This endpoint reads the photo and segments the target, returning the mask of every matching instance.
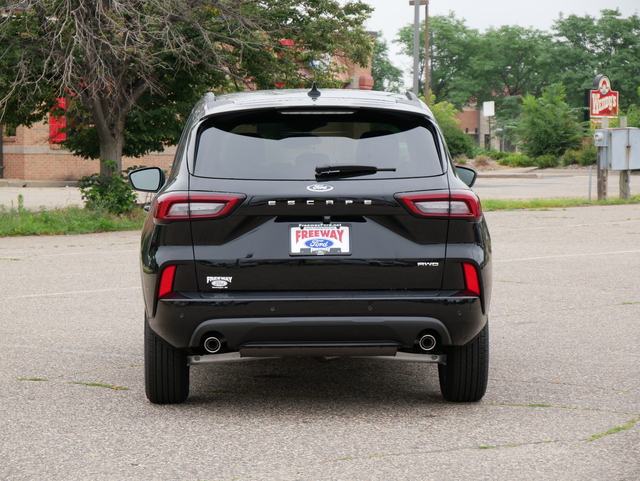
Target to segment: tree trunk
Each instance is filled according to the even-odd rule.
[[[124,133],[126,121],[126,115],[130,109],[126,110],[124,114],[121,108],[119,116],[112,111],[115,99],[109,99],[97,96],[92,97],[85,93],[80,97],[84,107],[90,114],[98,135],[100,154],[100,175],[105,175],[109,176],[113,174],[113,169],[106,164],[106,162],[115,162],[117,174],[122,171],[122,159],[125,137]],[[116,120],[112,120],[115,116]]]
[[[116,163],[116,172],[122,172],[122,160],[124,141],[124,129],[122,129],[115,138],[111,135],[107,135],[105,139],[101,136],[99,130],[100,154],[100,175],[112,175],[113,170],[105,163],[109,161]]]

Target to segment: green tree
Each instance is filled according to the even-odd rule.
[[[625,114],[628,120],[628,127],[640,127],[640,105],[632,104],[626,112]],[[640,97],[640,86],[637,90]]]
[[[522,115],[518,127],[519,137],[521,142],[520,149],[527,155],[534,157],[545,155],[559,156],[568,149],[576,149],[581,146],[583,137],[583,130],[577,119],[578,113],[565,102],[565,87],[561,84],[553,84],[543,90],[541,97],[537,98],[530,94],[524,96],[522,100]]]
[[[279,82],[289,86],[307,85],[309,74],[329,83],[337,68],[322,61],[326,55],[342,55],[361,64],[368,62],[372,46],[363,24],[371,8],[358,0],[345,3],[335,0],[264,0],[260,2],[242,2],[202,0],[27,0],[0,0],[4,14],[0,21],[0,64],[4,79],[0,84],[0,109],[5,115],[3,122],[13,125],[26,125],[46,116],[56,97],[70,95],[78,113],[86,116],[87,121],[75,140],[71,138],[67,144],[77,154],[102,159],[102,174],[112,174],[104,161],[114,161],[120,171],[123,152],[139,155],[174,142],[189,105],[208,89],[237,90],[249,85],[268,88]],[[25,101],[22,112],[9,110]],[[93,139],[93,148],[86,149],[88,139]]]
[[[437,102],[436,97],[432,92],[429,99],[429,106],[445,138],[449,150],[452,156],[458,156],[463,155],[469,157],[473,157],[475,150],[475,146],[471,137],[458,128],[459,120],[454,117],[458,112],[454,105],[446,101]]]
[[[538,30],[516,26],[503,26],[499,28],[491,28],[480,37],[475,55],[470,62],[470,68],[466,73],[475,80],[472,90],[475,98],[479,101],[490,100],[507,96],[516,96],[528,94],[539,95],[543,87],[547,85],[552,74],[550,61],[554,54],[554,45],[550,35]]]
[[[496,136],[505,142],[507,146],[505,150],[509,150],[517,144],[519,136],[518,128],[520,117],[522,113],[522,96],[507,96],[497,100],[496,107],[495,126],[494,131]]]
[[[618,9],[615,10],[602,10],[600,18],[572,15],[565,17],[561,16],[555,23],[553,29],[556,39],[558,53],[555,57],[554,69],[557,73],[555,81],[561,82],[567,87],[568,101],[572,106],[580,107],[584,106],[584,90],[592,87],[594,77],[598,74],[604,74],[610,77],[614,90],[619,90],[621,107],[626,108],[631,104],[640,105],[640,94],[637,90],[638,78],[640,78],[640,16],[636,14],[624,19]]]
[[[440,99],[450,102],[459,107],[467,103],[472,95],[471,87],[472,80],[469,74],[471,62],[477,52],[479,34],[477,30],[471,29],[466,25],[464,20],[457,19],[451,11],[448,15],[434,16],[429,18],[430,40],[430,90]],[[398,30],[397,38],[393,41],[401,46],[401,53],[413,58],[413,43],[414,27],[412,23]],[[424,21],[420,27],[420,49],[419,72],[421,81],[420,88],[424,94],[425,48],[425,40]]]
[[[372,74],[374,81],[374,90],[396,92],[400,92],[403,85],[403,72],[390,61],[387,42],[379,36],[374,43],[372,62]]]
[[[464,21],[451,14],[430,17],[430,88],[438,98],[452,103],[458,108],[472,100],[478,101],[493,100],[505,96],[522,95],[528,93],[539,94],[553,73],[550,66],[555,46],[550,35],[538,30],[515,26],[505,26],[482,33],[468,27]],[[401,45],[401,52],[413,57],[413,24],[401,28],[395,42]],[[420,52],[420,78],[424,78],[424,27],[421,27]]]

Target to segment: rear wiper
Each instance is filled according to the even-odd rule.
[[[334,165],[329,165],[317,166],[315,169],[317,179],[326,178],[346,178],[374,174],[381,171],[396,171],[396,168],[379,168],[375,166],[351,164],[338,164]]]

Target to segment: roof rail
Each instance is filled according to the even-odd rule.
[[[215,96],[212,92],[207,92],[204,97],[206,104],[207,108],[212,108],[215,106],[212,104],[216,101]]]

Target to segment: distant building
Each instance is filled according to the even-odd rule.
[[[490,127],[489,117],[484,116],[482,108],[478,108],[477,104],[473,103],[463,107],[455,117],[456,119],[460,120],[458,127],[465,133],[469,135],[473,138],[475,144],[486,150],[502,150],[500,139],[496,137],[495,132],[496,132],[495,119],[491,120],[492,124]]]

